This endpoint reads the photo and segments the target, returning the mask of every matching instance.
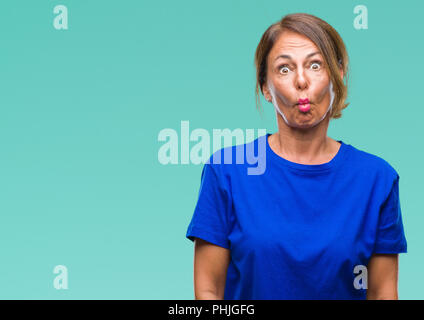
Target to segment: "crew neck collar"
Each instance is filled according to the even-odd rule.
[[[310,165],[306,164],[302,164],[290,161],[276,154],[271,148],[269,144],[268,139],[271,134],[267,132],[266,137],[266,143],[267,157],[269,157],[271,161],[278,164],[286,166],[299,171],[308,172],[314,172],[327,171],[336,168],[343,160],[346,154],[348,146],[341,140],[336,140],[341,144],[337,153],[329,162],[321,164]]]

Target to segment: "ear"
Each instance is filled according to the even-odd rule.
[[[344,76],[344,75],[342,63],[341,65],[341,58],[339,61],[339,70],[342,81]]]
[[[269,103],[272,99],[268,86],[265,83],[262,88],[263,94],[265,98]]]

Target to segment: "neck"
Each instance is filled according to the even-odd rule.
[[[329,155],[333,153],[335,149],[335,141],[327,136],[327,132],[329,124],[329,117],[327,117],[314,127],[307,129],[294,128],[287,125],[281,117],[277,115],[278,132],[275,135],[273,142],[277,152],[283,157],[291,161],[299,163],[311,164],[325,162]]]

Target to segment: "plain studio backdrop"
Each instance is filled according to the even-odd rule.
[[[180,132],[181,121],[189,121],[191,129],[202,128],[211,133],[213,129],[263,128],[270,132],[277,131],[273,106],[262,99],[263,117],[255,108],[255,71],[253,63],[254,51],[265,29],[287,13],[304,12],[313,14],[327,21],[339,32],[346,44],[350,59],[350,76],[349,107],[343,111],[343,118],[330,121],[329,136],[381,157],[390,163],[400,174],[400,199],[409,253],[400,255],[399,299],[423,299],[424,231],[422,191],[424,150],[422,146],[424,110],[420,96],[424,69],[422,58],[423,3],[418,1],[342,1],[252,1],[135,1],[3,0],[0,4],[1,57],[0,62],[0,139],[1,143],[0,170],[0,299],[193,299],[193,245],[184,235],[194,209],[200,184],[201,164],[160,164],[157,153],[163,143],[158,140],[159,131],[168,128]],[[368,29],[356,29],[354,7],[361,4],[368,8]],[[56,29],[54,7],[64,5],[68,14],[67,29]],[[54,280],[67,270],[67,289],[57,289]]]

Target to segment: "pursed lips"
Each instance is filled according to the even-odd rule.
[[[309,99],[307,98],[303,99],[299,99],[297,104],[306,104],[310,103]]]

